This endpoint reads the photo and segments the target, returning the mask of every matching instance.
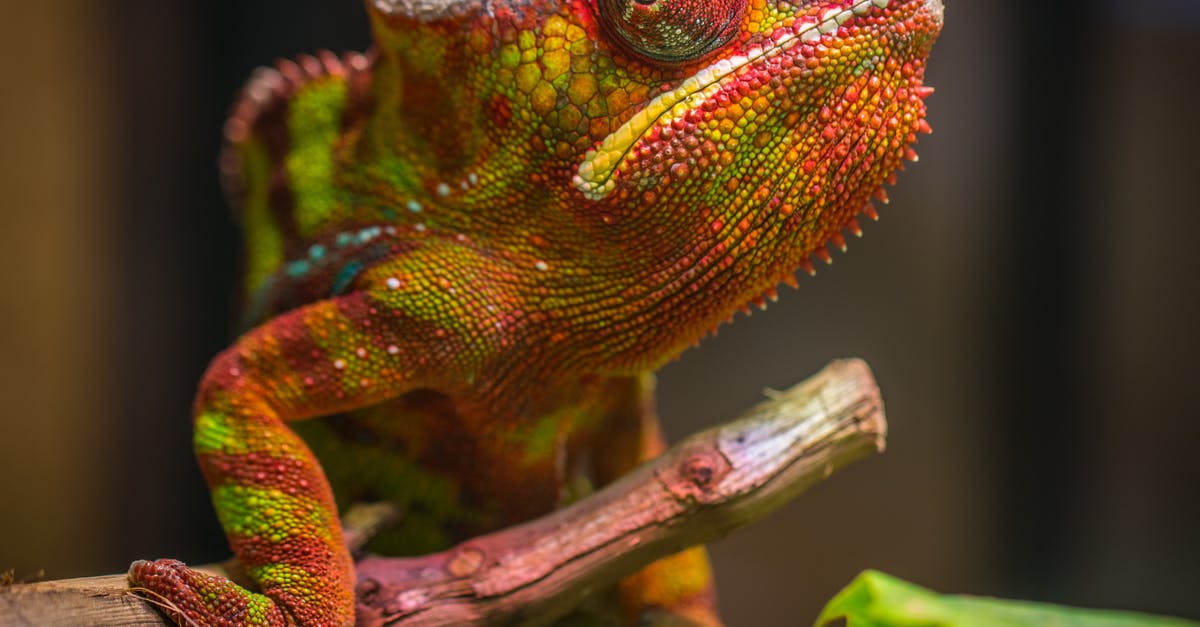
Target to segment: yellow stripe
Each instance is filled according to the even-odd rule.
[[[766,48],[755,48],[745,55],[738,55],[714,62],[686,79],[676,88],[655,98],[620,127],[605,138],[598,147],[587,152],[574,177],[575,186],[589,199],[598,200],[607,195],[615,186],[613,175],[635,143],[653,127],[667,125],[699,106],[720,89],[719,81],[752,62],[789,48],[798,35],[788,33]]]

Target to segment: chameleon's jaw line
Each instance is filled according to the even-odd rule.
[[[831,8],[820,14],[819,21],[805,24],[795,30],[786,32],[766,46],[752,48],[745,54],[721,59],[707,66],[685,80],[675,89],[657,96],[615,131],[606,136],[599,146],[587,152],[573,179],[575,186],[588,200],[601,200],[616,187],[615,173],[636,142],[655,126],[665,126],[701,105],[721,88],[721,80],[752,62],[773,56],[791,48],[798,40],[805,43],[817,42],[822,36],[832,33],[855,16],[865,16],[875,9],[886,9],[892,0],[859,0],[847,8]]]

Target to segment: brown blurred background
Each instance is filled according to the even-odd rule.
[[[764,313],[741,320],[664,370],[660,380],[663,415],[674,438],[731,416],[759,399],[762,388],[789,386],[834,357],[856,355],[870,361],[884,390],[891,426],[888,454],[852,466],[762,523],[713,546],[724,608],[731,625],[810,624],[822,602],[864,568],[879,568],[939,589],[1200,616],[1200,373],[1199,205],[1194,192],[1200,160],[1200,3],[1190,0],[1079,2],[947,0],[946,27],[930,65],[932,135],[863,240]],[[188,412],[192,391],[206,361],[230,338],[237,237],[217,187],[215,161],[222,118],[232,95],[254,66],[299,51],[361,49],[368,40],[361,5],[350,0],[50,0],[13,7],[1,21],[0,186],[8,200],[0,222],[0,258],[5,294],[0,300],[0,568],[59,577],[122,571],[133,558],[166,556],[211,561],[227,553],[190,454]]]

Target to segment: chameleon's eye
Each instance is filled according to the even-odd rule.
[[[693,60],[722,46],[736,34],[748,0],[596,0],[601,20],[610,31],[636,53],[659,61],[678,62]]]

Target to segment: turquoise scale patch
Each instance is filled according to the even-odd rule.
[[[331,288],[331,296],[335,296],[344,293],[364,267],[363,263],[355,260],[349,262],[340,270],[335,278]]]

